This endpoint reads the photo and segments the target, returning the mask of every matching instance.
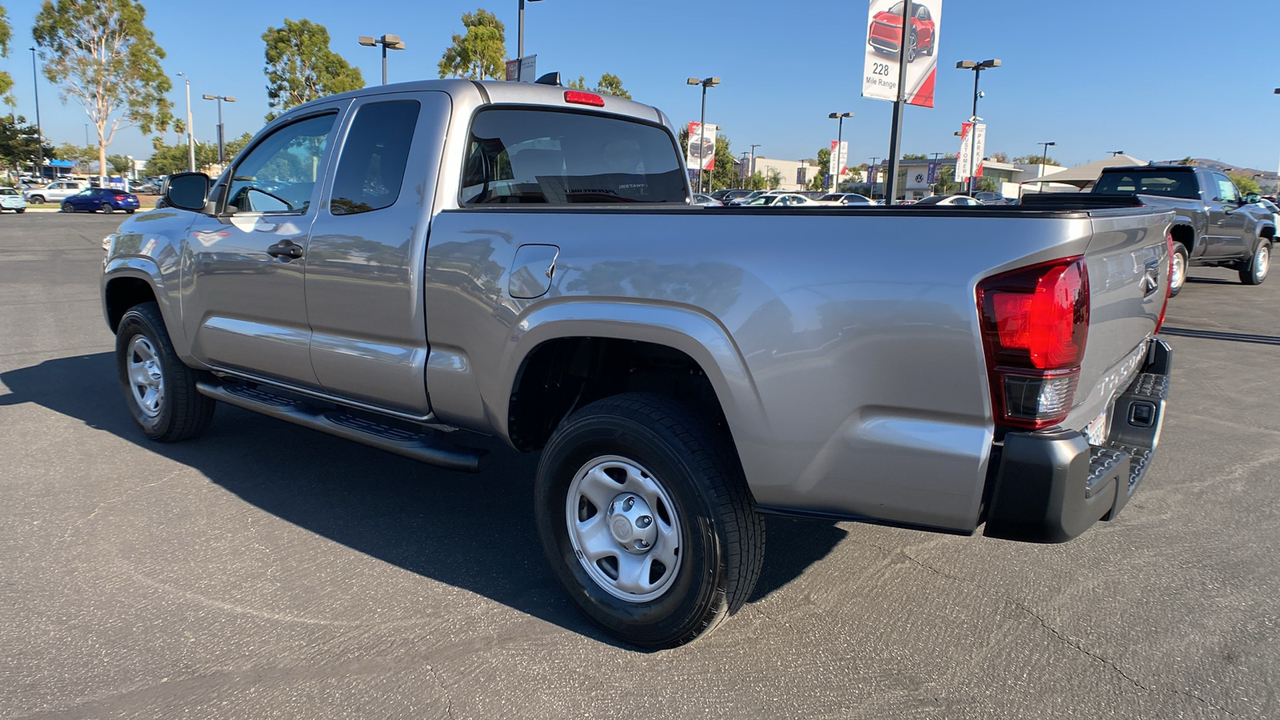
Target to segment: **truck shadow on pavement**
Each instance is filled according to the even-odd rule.
[[[612,645],[632,649],[608,637],[577,612],[552,577],[539,546],[532,511],[532,482],[538,455],[517,453],[496,440],[484,439],[492,454],[489,468],[475,475],[447,471],[223,404],[205,436],[182,444],[149,443],[130,418],[119,389],[112,352],[51,359],[33,366],[0,373],[9,394],[0,395],[0,406],[34,403],[136,444],[140,451],[155,453],[190,467],[252,505],[332,541],[435,581],[468,590],[550,623]],[[848,533],[831,522],[767,517],[766,556],[761,578],[749,602],[757,602],[797,578],[810,565],[826,556]]]

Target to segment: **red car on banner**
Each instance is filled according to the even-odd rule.
[[[889,10],[878,12],[873,16],[868,35],[868,43],[877,50],[887,54],[898,55],[902,36],[904,2],[897,2]],[[907,63],[912,63],[920,53],[932,56],[936,48],[936,30],[934,21],[926,5],[912,2],[912,18],[907,47],[905,55]]]

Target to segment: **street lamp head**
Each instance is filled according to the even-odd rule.
[[[218,99],[217,96],[210,94],[205,94],[201,97],[206,100],[214,100]]]
[[[692,86],[700,84],[700,79],[691,77],[687,79],[687,84]]]
[[[979,63],[979,67],[985,68],[989,68],[1000,67],[1002,63],[1000,59],[989,59]]]
[[[377,41],[374,37],[368,36],[358,36],[358,43],[363,46],[367,46],[372,47],[377,45]]]
[[[978,64],[973,61],[964,60],[956,63],[956,69],[972,69]]]
[[[228,103],[235,102],[236,100],[234,96],[226,96],[222,98],[224,99],[223,100]]]
[[[405,49],[405,44],[400,39],[398,35],[384,34],[380,39],[379,43],[388,49],[396,50]]]
[[[844,113],[830,113],[828,117],[832,119],[843,118],[849,118],[854,117],[855,114],[852,112],[846,112]]]

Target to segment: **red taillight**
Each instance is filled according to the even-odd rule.
[[[603,107],[605,103],[602,97],[597,94],[580,91],[570,90],[564,92],[564,98],[566,102],[593,106],[598,107]]]
[[[1033,429],[1050,427],[1062,421],[1070,411],[1087,339],[1089,316],[1089,294],[1087,268],[1083,257],[1078,256],[1019,269],[989,278],[978,284],[977,297],[995,416],[998,423]]]
[[[122,202],[127,199],[126,198],[125,196],[121,195],[115,195],[114,198],[117,201]]]
[[[1166,295],[1156,324],[1155,331],[1157,334],[1161,329],[1165,319],[1170,297],[1171,295],[1174,269],[1173,265],[1174,257],[1173,241],[1171,231],[1166,231],[1166,240],[1168,263],[1168,276],[1166,286]]]

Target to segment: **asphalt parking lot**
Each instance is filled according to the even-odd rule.
[[[32,214],[0,216],[0,717],[9,718],[575,718],[795,717],[806,718],[1272,718],[1280,716],[1280,392],[1280,274],[1258,288],[1239,285],[1234,272],[1193,268],[1186,290],[1170,304],[1166,337],[1175,350],[1174,388],[1162,444],[1143,487],[1120,516],[1066,545],[1038,546],[869,526],[770,519],[765,574],[748,606],[709,637],[681,649],[647,654],[617,645],[579,617],[545,568],[530,511],[534,458],[498,449],[498,462],[481,476],[450,473],[234,408],[221,407],[209,434],[193,442],[164,446],[144,442],[123,404],[97,293],[103,238],[123,216]]]

